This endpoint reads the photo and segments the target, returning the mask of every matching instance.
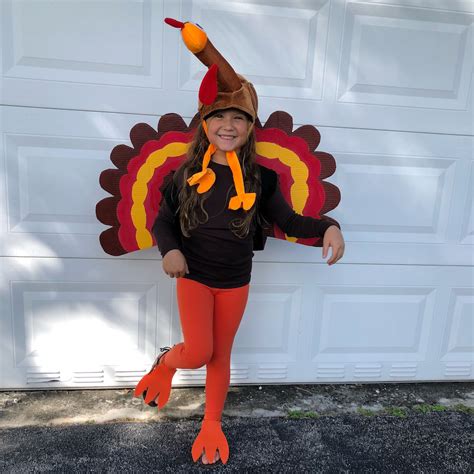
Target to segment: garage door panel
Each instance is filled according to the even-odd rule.
[[[39,80],[47,82],[67,82],[160,88],[162,83],[163,45],[161,39],[163,28],[163,21],[153,21],[163,17],[163,0],[86,2],[68,1],[63,2],[37,1],[20,2],[7,0],[3,2],[4,28],[4,52],[3,73],[7,78]]]
[[[347,1],[345,12],[345,25],[342,48],[337,97],[337,101],[356,103],[457,110],[462,111],[468,108],[469,92],[472,70],[472,25],[474,16],[453,11],[432,9],[424,10],[422,16],[414,4],[400,5],[367,2]],[[436,61],[430,61],[434,51],[432,46],[436,44]],[[396,51],[397,54],[387,55],[387,51]]]
[[[473,288],[461,287],[454,287],[449,290],[448,308],[447,312],[448,316],[444,329],[441,348],[441,359],[443,363],[444,372],[445,376],[472,377],[472,367],[474,347],[474,292]],[[471,274],[471,284],[474,280],[474,271]]]
[[[60,353],[62,363],[79,363],[113,365],[126,354],[126,358],[137,357],[146,351],[146,342],[145,333],[149,328],[156,301],[156,285],[125,284],[102,282],[38,282],[16,281],[11,284],[15,347],[15,362],[17,366],[44,365],[52,365]]]
[[[13,1],[9,0],[1,3],[3,41],[2,46],[3,97],[5,104],[51,108],[156,114],[157,109],[162,113],[177,111],[184,115],[183,107],[176,111],[176,96],[169,93],[169,89],[177,85],[176,62],[178,48],[177,31],[168,27],[162,22],[165,16],[179,16],[179,4],[162,0],[62,2]],[[184,99],[189,102],[195,103],[195,93]]]
[[[360,235],[369,233],[375,240],[389,242],[395,240],[399,242],[444,242],[448,225],[449,205],[453,196],[456,161],[442,157],[431,158],[425,157],[408,157],[402,154],[383,155],[376,153],[372,155],[354,153],[348,154],[338,153],[338,177],[341,187],[347,191],[344,196],[348,203],[347,208],[350,215],[346,224],[348,229]],[[372,196],[383,196],[383,206]]]
[[[289,360],[296,360],[298,347],[298,335],[301,329],[300,320],[302,311],[301,307],[303,299],[307,296],[302,285],[284,285],[260,284],[253,289],[246,310],[247,317],[243,319],[239,331],[245,334],[245,338],[239,338],[239,344],[236,344],[234,354],[245,353],[250,360],[266,362],[271,362],[275,356]]]
[[[231,374],[231,382],[236,384],[243,383],[288,383],[307,378],[308,353],[303,336],[307,330],[309,320],[314,316],[314,288],[310,283],[308,270],[301,265],[281,264],[261,264],[253,262],[252,279],[247,306],[238,331],[235,337],[232,353]],[[179,370],[174,384],[201,384],[205,382],[206,370],[200,369],[191,371]],[[173,333],[178,339],[181,337],[178,322],[178,310],[175,302],[175,313]],[[311,266],[314,270],[317,266]]]
[[[146,262],[42,258],[22,258],[2,258],[2,301],[1,324],[4,334],[12,334],[11,342],[2,346],[2,387],[19,387],[32,388],[42,386],[118,385],[132,382],[142,375],[154,357],[157,345],[168,345],[171,337],[171,293],[168,279],[158,277],[157,262]]]
[[[422,358],[426,348],[433,310],[434,289],[402,287],[375,287],[328,288],[323,285],[317,289],[322,297],[322,314],[321,324],[317,329],[319,344],[317,353],[328,357],[349,359],[362,357],[367,359],[384,357],[389,358],[409,353]]]
[[[267,97],[290,98],[298,97],[316,100],[322,100],[323,73],[326,55],[330,3],[325,0],[305,0],[296,3],[288,2],[283,8],[281,3],[267,2],[245,2],[191,1],[182,3],[182,15],[186,18],[191,18],[205,28],[206,32],[223,55],[238,72],[251,79],[261,94]],[[186,48],[181,48],[179,60],[180,70],[180,90],[188,90],[197,91],[206,68],[192,56]],[[264,32],[256,40],[254,32]],[[281,47],[281,40],[284,34],[285,48]],[[258,41],[259,49],[255,49],[255,41]],[[229,31],[234,41],[229,41]],[[234,47],[237,42],[239,48]],[[220,38],[228,40],[219,41]]]
[[[472,328],[473,324],[472,297],[472,283],[474,275],[470,267],[437,267],[403,266],[367,265],[363,272],[352,266],[342,265],[337,268],[315,265],[257,263],[254,267],[251,286],[254,290],[275,281],[279,284],[302,281],[303,300],[299,317],[298,361],[289,361],[276,354],[272,363],[281,366],[280,377],[286,368],[288,378],[284,381],[301,380],[312,382],[331,380],[349,381],[374,380],[380,381],[403,380],[445,380],[457,376],[462,379],[472,379]],[[257,327],[262,313],[256,312],[247,317],[247,326],[242,326],[236,339],[235,363],[248,362],[251,371],[252,354],[238,352],[239,340],[244,346],[250,335],[259,331],[265,338],[266,332]],[[445,356],[439,348],[447,346],[449,340],[453,347],[454,358]],[[462,295],[457,309],[453,308],[453,295]],[[272,317],[272,310],[268,309],[268,316]]]
[[[109,158],[111,150],[119,143],[130,144],[129,131],[136,122],[145,122],[156,127],[158,118],[130,116],[125,121],[123,116],[83,112],[46,110],[3,107],[4,135],[4,161],[3,172],[6,184],[4,207],[8,220],[4,221],[1,243],[3,255],[18,256],[89,257],[109,258],[99,244],[99,234],[109,227],[98,222],[95,209],[98,201],[111,196],[100,187],[99,176],[103,170],[114,167]],[[157,259],[159,255],[156,248],[145,251],[147,258]],[[143,258],[144,255],[132,255],[126,258]]]
[[[98,177],[104,168],[104,157],[110,152],[110,144],[105,140],[83,139],[72,137],[65,138],[27,135],[6,135],[6,150],[8,174],[10,233],[21,233],[82,234],[97,235],[102,227],[91,210],[103,195],[98,183]]]
[[[392,244],[399,243],[438,243],[459,245],[465,237],[468,216],[466,207],[472,210],[472,151],[474,144],[472,137],[445,136],[433,134],[421,134],[368,130],[335,130],[331,128],[320,128],[322,140],[318,149],[328,151],[337,159],[336,173],[328,179],[344,191],[340,205],[329,214],[344,222],[344,229],[352,241],[359,242],[370,240],[376,243]],[[405,258],[403,251],[398,257]],[[372,199],[377,195],[381,199]]]
[[[459,191],[461,194],[461,205],[457,211],[461,223],[459,231],[459,239],[461,244],[470,245],[470,246],[474,245],[474,201],[472,197],[474,196],[474,160],[471,160],[465,167],[465,179],[459,184],[463,187]]]

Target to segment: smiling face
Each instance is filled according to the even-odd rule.
[[[249,131],[252,124],[245,113],[237,109],[218,110],[210,116],[206,121],[208,132],[208,138],[211,143],[215,145],[217,149],[223,152],[234,151],[237,153],[247,140]]]

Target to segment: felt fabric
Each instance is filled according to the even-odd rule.
[[[228,205],[229,209],[236,210],[242,207],[246,212],[254,205],[256,197],[256,193],[245,193],[243,177],[239,159],[235,151],[230,151],[226,153],[227,161],[232,172],[234,184],[237,194],[236,196],[232,197]],[[210,162],[212,155],[216,152],[217,148],[214,144],[210,143],[204,155],[202,163],[202,170],[194,174],[187,180],[188,184],[192,186],[198,184],[197,191],[199,193],[207,192],[214,184],[216,179],[215,173],[208,166]],[[202,125],[207,136],[208,134],[207,123],[203,120]]]
[[[257,95],[253,84],[249,82],[241,75],[237,75],[241,81],[241,85],[237,90],[228,92],[218,91],[217,95],[212,103],[208,104],[203,103],[200,101],[198,105],[198,109],[201,116],[204,120],[216,110],[223,110],[231,108],[235,108],[243,111],[249,115],[254,123],[257,116],[258,102]]]
[[[134,396],[138,397],[146,391],[146,395],[144,400],[147,404],[153,401],[157,400],[157,405],[159,409],[163,408],[165,406],[169,399],[173,377],[177,369],[168,368],[164,363],[165,354],[160,360],[159,364],[141,379],[137,385],[134,392]]]
[[[216,421],[204,420],[200,432],[194,442],[192,448],[192,457],[195,462],[201,457],[203,450],[205,453],[208,460],[214,459],[217,449],[218,451],[223,464],[227,463],[229,456],[229,449],[228,442],[222,430],[221,423],[220,421]]]
[[[212,104],[216,98],[218,92],[217,75],[218,69],[216,65],[212,65],[208,70],[203,79],[200,87],[198,96],[201,103],[206,104]]]
[[[244,189],[243,178],[242,172],[239,160],[236,153],[233,151],[226,153],[227,161],[232,172],[234,184],[237,194],[231,198],[228,205],[229,209],[236,210],[241,207],[245,210],[249,210],[254,205],[256,197],[256,193],[246,193]]]
[[[208,168],[211,158],[212,154],[216,151],[216,147],[212,144],[210,144],[204,155],[202,165],[202,170],[194,174],[187,180],[188,184],[192,186],[198,184],[196,191],[200,194],[208,191],[214,183],[216,179],[215,173],[212,169]]]

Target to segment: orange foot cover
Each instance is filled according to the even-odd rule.
[[[201,430],[194,442],[192,448],[192,457],[195,463],[200,458],[204,449],[208,460],[213,460],[217,449],[219,450],[220,457],[223,463],[226,464],[229,457],[229,448],[227,440],[221,428],[221,421],[203,420]]]
[[[145,399],[145,403],[149,403],[156,400],[159,394],[158,402],[157,404],[159,409],[163,408],[168,401],[171,389],[172,379],[177,369],[170,369],[162,363],[160,363],[149,373],[147,374],[140,380],[135,389],[134,396],[139,397],[145,390],[147,391]]]

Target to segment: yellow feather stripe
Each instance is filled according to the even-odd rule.
[[[142,249],[153,246],[152,236],[146,227],[146,215],[144,203],[148,193],[148,183],[152,178],[156,168],[164,164],[167,158],[175,157],[184,155],[187,151],[189,144],[187,143],[173,142],[158,150],[150,154],[147,158],[145,162],[140,168],[137,174],[137,178],[132,187],[132,198],[133,204],[131,210],[131,216],[133,224],[136,230],[136,241],[139,248]]]
[[[302,214],[304,208],[309,195],[309,189],[307,183],[309,172],[305,163],[300,159],[296,153],[289,149],[271,142],[257,142],[256,147],[257,154],[265,158],[272,159],[277,159],[285,165],[289,167],[291,175],[294,181],[290,191],[292,206],[297,213]],[[290,237],[285,234],[286,239],[293,242],[298,239],[294,237]]]
[[[305,163],[300,159],[296,153],[289,149],[270,142],[257,142],[256,147],[257,154],[265,158],[272,159],[277,159],[289,168],[294,182],[290,190],[290,195],[294,210],[300,214],[302,213],[309,195],[309,189],[307,183],[309,172]]]

